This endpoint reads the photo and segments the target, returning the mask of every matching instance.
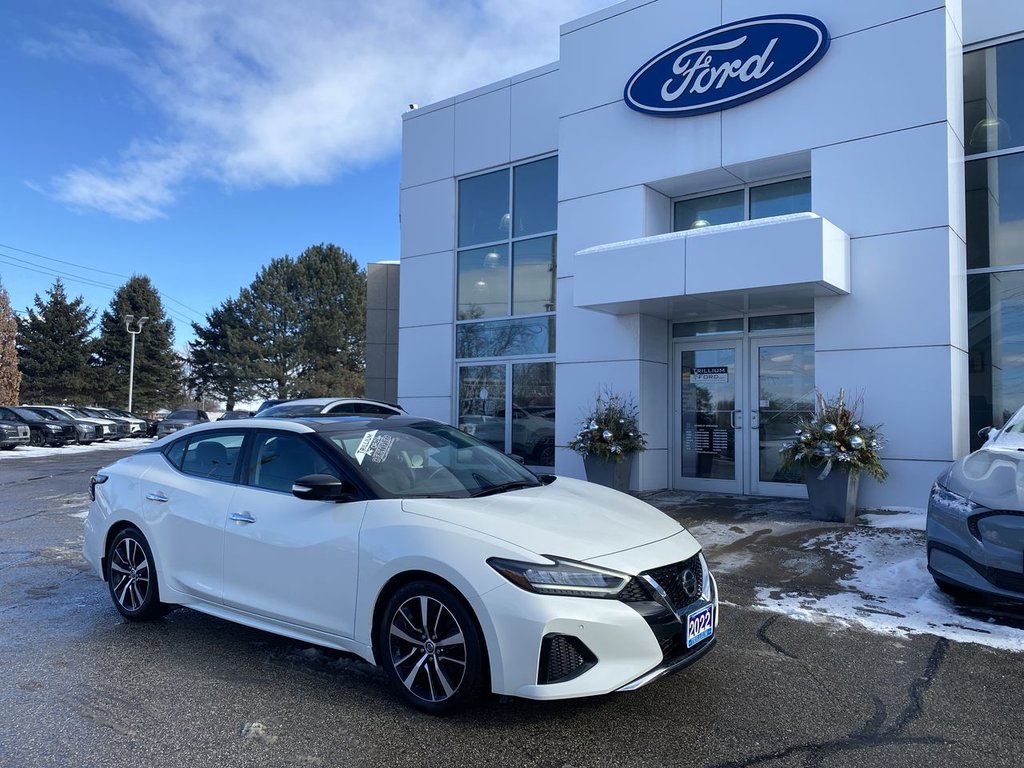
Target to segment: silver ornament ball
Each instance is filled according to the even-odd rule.
[[[855,436],[850,439],[850,447],[854,450],[860,450],[864,447],[865,443],[863,439],[859,436]]]
[[[826,423],[823,427],[823,431],[826,435],[830,435],[834,434],[837,430],[836,425],[830,423]]]
[[[602,438],[605,440],[611,440],[613,436],[611,431],[607,430],[604,430],[602,434]]]

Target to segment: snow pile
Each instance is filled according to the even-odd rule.
[[[855,569],[851,576],[838,582],[841,592],[824,596],[813,596],[767,587],[757,589],[757,607],[801,620],[819,623],[832,622],[901,637],[913,634],[929,634],[941,636],[957,642],[970,642],[1009,651],[1024,651],[1024,630],[965,616],[951,599],[939,592],[927,570],[923,537],[917,532],[876,531],[869,529],[817,537],[806,544],[805,549],[821,548],[833,551],[851,563]]]
[[[69,454],[77,454],[116,449],[132,449],[137,450],[147,446],[153,442],[153,438],[127,438],[116,441],[96,442],[86,445],[67,445],[63,447],[45,447],[17,446],[13,449],[0,451],[0,461],[18,458],[27,458],[45,456],[55,456]]]
[[[899,510],[892,510],[888,513],[872,514],[866,514],[859,516],[858,520],[872,527],[879,528],[887,528],[924,531],[926,523],[926,510],[919,508],[907,508]]]

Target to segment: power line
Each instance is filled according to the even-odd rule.
[[[41,254],[5,244],[0,243],[0,248],[4,248],[40,258],[48,261],[52,261],[83,269],[117,277],[128,278],[129,276],[118,273],[111,272],[68,261],[45,256]]]

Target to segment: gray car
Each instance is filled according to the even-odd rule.
[[[157,436],[162,437],[189,426],[197,424],[206,423],[210,421],[208,414],[205,411],[193,409],[180,409],[171,413],[157,425]]]
[[[957,461],[939,476],[932,488],[929,500],[927,520],[927,547],[928,569],[940,589],[951,594],[979,593],[1024,602],[1024,437],[1024,407],[1000,430],[982,430],[989,440],[982,448]]]

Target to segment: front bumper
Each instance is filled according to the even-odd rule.
[[[711,604],[716,632],[719,606],[716,583],[712,577],[710,600],[697,600],[676,610],[654,600],[627,602],[618,600],[552,596],[527,592],[511,584],[504,585],[473,601],[484,631],[490,655],[492,690],[498,694],[545,700],[571,698],[634,690],[682,669],[706,655],[716,643],[715,633],[690,648],[686,647],[686,617]],[[552,637],[577,646],[582,662],[577,672],[555,682],[543,682]]]
[[[929,501],[926,531],[928,570],[934,578],[955,586],[1019,601],[1024,599],[1024,511],[993,510],[967,501],[950,493],[940,486],[934,486]]]

